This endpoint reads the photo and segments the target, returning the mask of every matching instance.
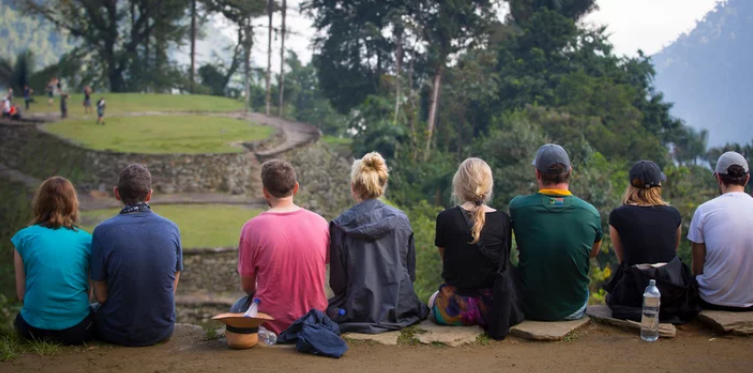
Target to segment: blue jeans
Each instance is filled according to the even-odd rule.
[[[586,300],[584,305],[572,314],[566,317],[565,320],[578,320],[583,318],[586,314],[588,303],[590,297],[590,293],[587,289],[587,295]]]

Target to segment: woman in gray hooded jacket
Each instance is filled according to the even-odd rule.
[[[351,332],[374,334],[398,330],[424,320],[430,311],[418,298],[412,285],[415,280],[415,249],[412,229],[406,215],[401,211],[378,200],[384,193],[388,179],[388,168],[380,153],[373,152],[354,162],[351,172],[351,189],[357,204],[330,223],[330,285],[335,295],[329,300],[328,315],[339,324],[342,333]]]

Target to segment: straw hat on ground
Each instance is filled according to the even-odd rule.
[[[226,325],[226,330],[225,334],[228,346],[233,349],[248,349],[254,347],[258,342],[258,327],[265,322],[274,320],[275,319],[266,314],[259,312],[256,317],[245,317],[243,313],[224,313],[213,317],[212,320],[216,320],[222,322]]]

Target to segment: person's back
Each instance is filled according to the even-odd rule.
[[[11,240],[14,247],[17,297],[24,305],[16,320],[16,327],[22,337],[30,339],[47,339],[66,344],[80,344],[91,339],[91,322],[89,306],[89,288],[88,273],[92,236],[75,225],[78,218],[78,202],[73,184],[61,177],[52,177],[41,184],[33,201],[34,220],[30,226],[17,232]]]
[[[383,194],[388,180],[388,170],[383,158],[377,153],[371,153],[354,162],[351,172],[351,187],[355,199],[360,202],[334,220],[330,225],[330,285],[335,295],[329,300],[328,313],[340,326],[341,332],[356,332],[373,334],[402,329],[427,318],[429,310],[418,298],[413,287],[416,263],[412,229],[406,215],[401,211],[378,200]]]
[[[519,252],[519,268],[523,287],[523,306],[526,319],[550,321],[580,318],[584,315],[589,296],[588,287],[589,258],[597,253],[602,239],[600,215],[592,205],[572,195],[567,188],[571,170],[569,159],[561,147],[554,145],[546,145],[538,151],[535,163],[540,190],[537,194],[515,197],[510,204],[512,226]]]
[[[93,232],[91,267],[91,277],[95,284],[97,299],[102,303],[101,287],[106,286],[104,303],[98,310],[96,316],[100,337],[112,343],[130,346],[142,346],[155,344],[172,336],[175,320],[174,293],[179,273],[182,269],[182,252],[178,227],[170,221],[152,212],[147,203],[151,195],[150,176],[144,167],[131,165],[122,172],[119,183],[120,197],[126,205],[120,214],[100,224]],[[134,199],[132,190],[127,192],[125,188],[147,190],[148,196]]]
[[[747,162],[740,154],[729,152],[723,155],[718,162],[715,173],[723,194],[718,197],[699,206],[694,215],[687,237],[693,244],[693,270],[697,277],[701,298],[709,308],[729,308],[733,310],[753,309],[753,198],[743,191],[749,180],[749,170]]]
[[[268,329],[278,334],[288,328],[292,323],[312,309],[326,310],[327,302],[324,287],[326,275],[327,252],[329,240],[328,223],[320,215],[301,208],[296,211],[283,213],[265,212],[254,218],[244,225],[241,235],[239,254],[239,273],[243,276],[255,276],[257,281],[254,297],[260,300],[259,310],[273,317],[275,321],[264,323]]]

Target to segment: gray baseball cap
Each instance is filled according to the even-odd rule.
[[[718,159],[714,173],[717,174],[726,175],[730,166],[736,165],[741,166],[747,174],[749,171],[749,166],[747,160],[740,154],[736,152],[730,151],[725,153]]]
[[[539,148],[536,154],[536,156],[532,164],[541,172],[545,173],[549,173],[552,166],[558,164],[563,164],[568,172],[571,166],[569,157],[565,149],[558,145],[554,144],[546,144]]]

